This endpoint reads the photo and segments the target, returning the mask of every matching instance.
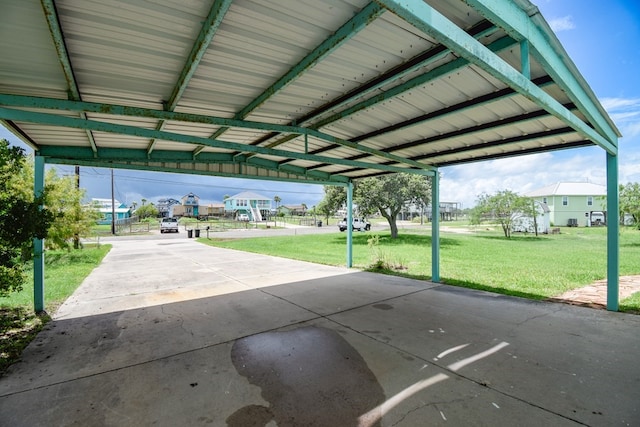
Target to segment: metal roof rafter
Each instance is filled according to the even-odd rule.
[[[454,72],[468,65],[469,61],[463,58],[459,58],[433,69],[428,72],[413,78],[378,95],[374,96],[352,106],[347,109],[333,115],[313,124],[310,128],[317,129],[344,118],[392,98],[443,76]],[[498,51],[509,48],[515,44],[514,40],[507,36],[493,42],[487,47],[492,51]],[[266,145],[271,148],[286,142],[292,139],[291,137],[285,137]]]
[[[617,133],[611,123],[607,122],[604,112],[583,89],[587,84],[581,85],[579,81],[580,75],[575,68],[571,70],[561,58],[564,49],[545,36],[543,30],[532,21],[529,14],[511,0],[464,0],[488,19],[501,27],[517,41],[526,41],[529,46],[533,48],[532,54],[545,68],[557,83],[580,108],[598,131],[610,141],[617,140]],[[531,11],[533,16],[540,14],[536,8]]]
[[[526,97],[547,110],[553,115],[573,128],[584,137],[591,140],[611,154],[617,154],[617,142],[610,141],[561,105],[558,101],[536,86],[532,82],[511,66],[457,26],[432,7],[426,3],[407,0],[375,0],[379,3],[418,29],[441,41],[455,52],[494,77],[504,82]]]
[[[298,127],[240,120],[219,118],[186,113],[180,113],[155,110],[138,107],[119,106],[107,104],[72,101],[44,98],[0,94],[0,105],[35,108],[60,109],[75,111],[89,111],[99,113],[143,117],[152,117],[167,120],[185,121],[199,123],[220,124],[224,123],[236,127],[264,130],[276,130],[293,133],[297,135],[304,134],[341,146],[348,147],[372,155],[423,169],[430,169],[432,167],[397,156],[390,154],[330,135],[316,130]],[[156,128],[156,132],[162,130]]]
[[[52,38],[65,79],[67,82],[68,92],[70,98],[77,101],[81,100],[80,94],[68,53],[60,24],[56,7],[53,0],[40,0],[43,10]],[[93,152],[97,152],[97,147],[91,131],[87,130],[86,133]],[[86,114],[80,113],[81,118],[86,119]]]
[[[316,47],[305,57],[295,65],[275,82],[234,116],[237,119],[242,119],[265,102],[271,97],[289,84],[307,70],[351,38],[383,13],[385,9],[373,1],[367,5],[329,37]],[[210,137],[214,139],[223,134],[229,128],[221,128]]]
[[[171,94],[165,105],[165,110],[170,111],[174,111],[180,99],[208,48],[233,0],[216,0],[212,6],[193,45],[186,62]],[[148,152],[152,152],[155,145],[155,139],[149,143]],[[157,125],[156,130],[161,130],[164,126],[165,121],[163,120]]]
[[[395,67],[359,86],[332,100],[299,118],[295,121],[299,125],[303,125],[319,117],[319,116],[332,109],[337,109],[389,84],[394,81],[402,78],[409,74],[442,58],[451,53],[451,51],[443,45],[438,45],[417,55],[405,62]],[[488,36],[498,30],[493,24],[485,20],[468,30],[469,34],[477,38]],[[270,134],[251,143],[251,145],[257,145],[277,136],[277,134]]]
[[[374,163],[352,161],[340,158],[328,157],[262,147],[250,146],[238,143],[218,140],[149,129],[128,125],[123,125],[91,120],[80,119],[51,114],[12,109],[0,107],[0,118],[73,128],[94,130],[136,136],[150,139],[155,138],[170,141],[192,144],[198,144],[218,148],[239,151],[245,151],[272,156],[320,162],[327,162],[360,168],[369,168],[385,170],[392,172],[407,172],[425,175],[431,175],[434,171],[421,169],[411,169]]]
[[[93,162],[92,165],[114,162],[138,162],[153,163],[157,162],[183,164],[237,164],[241,163],[276,172],[281,172],[324,182],[329,182],[335,179],[343,180],[347,179],[324,172],[317,171],[311,172],[302,167],[292,165],[280,166],[276,161],[254,157],[238,162],[231,153],[204,153],[195,162],[191,151],[156,150],[150,155],[143,149],[102,148],[97,157],[87,148],[59,146],[48,146],[43,148],[41,155],[53,159],[81,160]]]

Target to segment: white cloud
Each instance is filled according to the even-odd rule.
[[[549,24],[552,30],[557,33],[558,32],[572,30],[576,28],[575,24],[571,15],[568,15],[563,17],[551,19],[549,22]]]

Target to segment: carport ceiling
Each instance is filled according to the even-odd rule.
[[[439,166],[552,150],[595,145],[616,156],[618,132],[534,5],[525,0],[376,1],[356,0],[189,0],[3,0],[0,18],[0,119],[50,163],[71,164],[229,176],[338,183],[382,173],[405,171],[430,175]]]

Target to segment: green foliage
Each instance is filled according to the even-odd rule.
[[[156,218],[159,214],[159,212],[155,205],[154,206],[151,202],[150,204],[144,204],[137,209],[136,208],[135,215],[136,215],[141,219],[139,220],[143,220],[147,218]]]
[[[51,211],[40,207],[43,202],[43,197],[33,197],[33,183],[30,192],[24,187],[24,172],[26,168],[24,151],[17,147],[10,147],[6,140],[0,140],[0,296],[4,296],[21,288],[24,277],[24,262],[32,256],[32,242],[34,238],[43,238],[47,236],[47,231],[55,216]]]
[[[477,204],[471,216],[471,224],[478,224],[483,220],[488,219],[496,221],[500,224],[503,230],[505,237],[510,238],[512,229],[513,221],[520,216],[535,216],[534,207],[530,199],[519,195],[509,190],[502,190],[492,195],[482,194],[477,198]]]
[[[640,229],[640,184],[636,182],[637,183],[627,183],[629,184],[619,186],[619,203],[620,217],[624,218],[625,213],[631,215],[633,219],[633,223]]]
[[[98,209],[92,205],[86,206],[81,205],[86,191],[78,188],[73,176],[62,177],[58,176],[54,168],[47,172],[45,180],[47,184],[46,205],[48,209],[55,213],[56,217],[49,230],[46,246],[51,249],[71,249],[70,241],[76,237],[85,237],[89,235],[93,226],[100,217]]]
[[[397,216],[405,206],[412,204],[428,204],[431,185],[430,181],[427,177],[411,174],[399,173],[368,178],[358,181],[355,190],[354,199],[358,206],[359,213],[364,216],[371,215],[377,212],[387,219],[390,226],[392,238],[397,238],[398,232],[396,221]]]
[[[328,223],[329,217],[335,213],[342,205],[346,203],[346,190],[344,187],[334,186],[324,186],[324,190],[325,196],[319,203],[316,208],[320,214],[325,217],[325,222]]]

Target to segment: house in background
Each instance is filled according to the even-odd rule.
[[[131,217],[131,209],[124,204],[119,202],[118,200],[114,200],[115,210],[112,207],[112,199],[92,198],[91,201],[91,206],[96,208],[101,213],[101,219],[97,221],[100,224],[110,224],[112,221],[112,215],[115,211],[115,217],[116,221],[126,219]]]
[[[164,199],[160,199],[157,201],[156,208],[158,209],[159,215],[162,218],[169,217],[173,216],[172,210],[172,206],[180,204],[180,201],[172,198],[168,198]]]
[[[271,199],[256,193],[250,192],[241,192],[224,200],[224,204],[225,214],[238,219],[238,215],[245,214],[248,216],[251,221],[262,221],[269,217],[271,210]]]
[[[606,225],[606,186],[586,182],[580,183],[557,183],[529,192],[524,195],[547,205],[549,210],[549,220],[551,225],[558,226],[589,226],[598,224]]]
[[[303,205],[281,205],[277,210],[285,215],[296,216],[305,216],[307,211],[307,209],[306,205],[302,204]]]

